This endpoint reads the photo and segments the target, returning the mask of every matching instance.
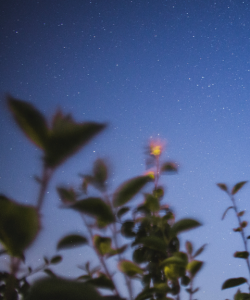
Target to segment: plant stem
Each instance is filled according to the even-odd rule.
[[[43,168],[43,170],[41,182],[41,186],[40,191],[38,196],[37,205],[37,210],[40,211],[43,203],[44,201],[45,193],[47,189],[48,185],[52,175],[52,170],[48,168],[44,165]]]

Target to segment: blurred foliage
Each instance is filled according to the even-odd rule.
[[[114,279],[115,272],[123,273],[129,299],[144,300],[180,299],[181,286],[185,287],[190,300],[199,289],[194,287],[194,280],[204,263],[195,258],[204,251],[205,244],[194,253],[192,242],[186,241],[186,252],[180,250],[179,233],[200,227],[201,223],[193,219],[182,219],[175,222],[175,214],[164,201],[165,189],[160,183],[162,175],[177,173],[178,165],[171,161],[163,161],[162,156],[165,146],[161,141],[151,141],[146,150],[148,171],[123,183],[113,191],[109,191],[109,169],[107,164],[101,157],[94,162],[92,173],[81,175],[82,183],[79,188],[58,186],[57,190],[63,208],[73,210],[84,220],[86,235],[71,232],[65,235],[57,242],[57,251],[63,251],[77,247],[90,246],[98,258],[98,266],[93,267],[91,262],[85,262],[84,266],[79,267],[84,273],[73,280],[67,280],[55,274],[49,267],[62,261],[63,257],[57,254],[50,259],[45,257],[43,264],[35,268],[25,266],[25,252],[32,244],[39,232],[41,221],[40,211],[45,199],[46,189],[56,168],[78,151],[104,129],[106,125],[93,122],[76,123],[70,115],[64,115],[59,109],[50,122],[31,104],[8,96],[8,106],[17,124],[30,141],[41,149],[43,162],[41,176],[36,178],[40,185],[37,204],[33,206],[22,205],[4,195],[0,195],[0,240],[3,246],[0,254],[8,256],[10,261],[10,271],[0,273],[0,299],[13,300],[17,299],[36,300],[42,299],[53,300],[59,299],[86,300],[98,299],[115,300],[123,299],[119,287]],[[247,281],[243,278],[235,278],[224,283],[224,288],[241,284]],[[46,275],[31,285],[27,278],[38,272],[42,272]],[[132,281],[139,280],[142,284],[142,291],[135,296]],[[237,252],[234,256],[248,260],[248,253],[246,248],[244,252]],[[238,183],[230,194],[235,195],[245,183]],[[118,263],[114,274],[109,260]],[[247,224],[244,220],[239,225],[242,233]],[[94,197],[88,194],[95,189],[99,195]],[[108,290],[109,295],[102,295],[102,289]],[[220,184],[221,188],[228,193],[227,186]],[[237,218],[242,218],[239,212]]]

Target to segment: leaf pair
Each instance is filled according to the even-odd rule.
[[[18,125],[29,139],[36,145],[43,150],[44,154],[43,158],[46,166],[53,169],[57,167],[69,157],[75,153],[88,142],[97,134],[104,129],[107,125],[92,122],[78,123],[75,122],[70,115],[64,115],[59,111],[54,115],[51,127],[49,127],[43,115],[31,104],[27,102],[15,99],[9,95],[8,100],[8,105]]]

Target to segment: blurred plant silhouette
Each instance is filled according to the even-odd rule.
[[[35,177],[40,185],[37,202],[34,206],[20,204],[4,195],[0,195],[0,239],[2,246],[0,254],[9,256],[10,268],[8,272],[2,271],[0,275],[0,299],[12,300],[19,299],[40,299],[53,300],[58,299],[87,300],[98,299],[115,300],[124,299],[114,278],[116,271],[123,274],[127,289],[128,299],[142,300],[146,299],[163,300],[180,299],[181,286],[185,287],[191,300],[199,288],[194,288],[194,279],[204,263],[195,259],[204,250],[205,244],[194,253],[191,241],[186,242],[186,252],[180,251],[178,235],[182,232],[193,229],[202,225],[195,219],[183,219],[176,221],[174,213],[164,201],[164,187],[159,184],[162,175],[177,172],[177,163],[161,160],[165,145],[160,141],[151,141],[146,151],[148,172],[128,180],[116,188],[114,192],[108,190],[109,170],[106,162],[99,158],[94,162],[92,174],[82,175],[82,183],[79,189],[58,186],[57,191],[61,200],[63,208],[73,210],[80,215],[84,222],[88,235],[66,234],[57,242],[57,251],[79,246],[90,245],[98,258],[100,264],[94,268],[88,260],[81,268],[84,274],[74,280],[67,280],[53,273],[49,266],[62,262],[62,256],[58,254],[51,258],[44,257],[44,263],[36,268],[27,266],[25,275],[20,276],[20,268],[25,266],[25,251],[30,247],[37,236],[42,222],[40,212],[44,202],[47,188],[53,174],[59,165],[73,155],[104,129],[106,125],[93,122],[76,123],[70,115],[65,115],[60,111],[56,112],[51,123],[30,103],[7,96],[9,108],[19,127],[32,142],[41,149],[43,161],[41,176]],[[44,276],[31,285],[26,278],[37,272],[43,272]],[[133,280],[138,280],[143,284],[139,294],[135,294]],[[247,247],[244,252],[237,252],[236,257],[243,257],[248,262]],[[115,274],[110,265],[112,259],[118,261]],[[94,188],[100,196],[91,197],[88,192]],[[247,224],[242,221],[239,228],[245,242],[243,229]],[[133,200],[136,196],[142,199],[139,205],[135,205]],[[102,288],[110,292],[108,296],[102,296]],[[242,217],[235,208],[238,218]],[[239,190],[242,184],[233,191]]]

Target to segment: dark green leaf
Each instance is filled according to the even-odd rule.
[[[145,194],[145,205],[147,209],[151,212],[158,212],[160,208],[160,206],[158,198],[150,194]]]
[[[240,227],[236,228],[234,228],[233,231],[237,232],[241,232],[242,230],[242,228]]]
[[[45,300],[43,299],[50,300],[70,300],[68,299],[77,300],[100,300],[102,299],[92,285],[75,281],[67,280],[59,278],[45,278],[34,283],[31,288],[26,299],[24,300]]]
[[[222,219],[222,221],[225,217],[229,209],[233,209],[235,207],[231,206],[227,208],[223,214]]]
[[[71,234],[66,236],[59,241],[57,245],[57,250],[72,248],[83,245],[87,243],[87,239],[83,236],[76,234]]]
[[[57,264],[61,262],[62,260],[62,256],[58,255],[57,255],[53,257],[52,258],[50,261],[51,264]]]
[[[159,251],[165,253],[166,253],[167,249],[167,246],[163,239],[156,236],[149,236],[147,237],[139,238],[138,243],[143,245],[148,248]]]
[[[108,171],[107,167],[105,163],[102,159],[97,159],[94,164],[93,173],[94,173],[94,177],[97,187],[98,187],[102,190],[106,189],[105,188],[105,183],[108,177]]]
[[[112,249],[111,246],[111,242],[112,244],[111,238],[107,237],[102,237],[98,235],[95,235],[93,238],[93,243],[95,247],[99,254],[103,256],[103,255],[108,254],[109,254]]]
[[[73,188],[69,188],[57,187],[57,191],[61,200],[64,204],[71,204],[75,202],[76,200],[76,194]]]
[[[153,196],[159,198],[157,199],[161,199],[164,195],[164,189],[161,187],[159,187],[153,190]]]
[[[127,260],[124,260],[120,262],[118,266],[121,272],[125,273],[127,276],[132,277],[138,274],[142,274],[143,272],[143,270],[138,266],[132,262]]]
[[[240,278],[232,278],[225,281],[222,286],[222,289],[225,289],[237,286],[247,282],[247,279],[242,277],[238,277]]]
[[[250,239],[250,235],[246,237],[248,238],[246,239]]]
[[[234,300],[250,300],[250,294],[246,293],[241,293],[239,289],[236,294],[234,296]]]
[[[99,277],[87,280],[86,283],[91,284],[98,288],[111,289],[112,291],[115,287],[114,284],[106,275],[102,274]]]
[[[122,184],[115,192],[113,198],[113,203],[114,207],[118,207],[125,204],[133,198],[149,181],[152,181],[152,178],[149,176],[140,176],[129,180]]]
[[[193,219],[188,219],[188,218],[186,219],[182,219],[174,224],[171,229],[171,232],[173,236],[176,235],[178,235],[180,232],[196,228],[196,227],[201,226],[201,223]]]
[[[17,123],[22,130],[25,134],[33,143],[39,147],[44,150],[46,148],[48,135],[48,131],[45,118],[33,105],[25,101],[15,99],[11,96],[7,96],[9,108],[13,115]]]
[[[190,278],[187,276],[183,276],[181,279],[181,284],[185,286],[187,286],[190,282]]]
[[[0,195],[0,240],[3,244],[6,249],[11,255],[16,256],[22,257],[22,253],[33,241],[37,235],[40,228],[40,221],[38,213],[35,207],[19,204],[13,201],[2,195]]]
[[[247,181],[243,181],[238,183],[233,187],[231,194],[233,195],[237,193],[245,184],[246,182],[247,184]]]
[[[228,192],[228,188],[226,184],[222,183],[218,183],[217,186],[221,189],[226,192]]]
[[[111,249],[109,253],[108,252],[108,257],[115,256],[113,255],[121,254],[127,249],[127,245],[125,245],[117,249]]]
[[[47,268],[43,270],[45,273],[51,277],[55,278],[56,277],[57,277],[53,271],[51,269]]]
[[[240,226],[241,224],[241,228],[243,228],[247,227],[248,223],[247,221],[242,221],[244,222],[241,222]]]
[[[128,238],[133,237],[135,236],[135,232],[133,230],[134,226],[134,222],[132,221],[125,221],[122,225],[121,230],[121,234],[126,237]]]
[[[78,201],[71,206],[70,207],[82,213],[85,213],[97,218],[107,224],[114,222],[115,218],[111,209],[109,205],[107,204],[100,198],[89,197],[89,198],[84,199]]]
[[[189,271],[192,278],[193,277],[196,275],[196,274],[201,268],[203,264],[203,262],[202,261],[194,260],[190,262],[189,262],[187,266],[187,271]]]
[[[117,217],[120,218],[121,218],[122,214],[123,215],[131,209],[128,207],[123,207],[119,209],[117,213]]]
[[[203,245],[197,250],[193,256],[193,258],[194,258],[201,254],[204,250],[207,245],[208,244],[205,244]]]
[[[247,251],[237,251],[234,253],[234,257],[240,258],[247,259],[249,255],[249,252]]]
[[[188,254],[191,256],[193,251],[193,247],[191,242],[187,241],[186,240],[185,247],[186,249]]]
[[[172,162],[165,162],[161,167],[161,172],[165,173],[165,172],[167,173],[172,172],[176,172],[178,171],[178,167],[176,163]]]
[[[245,212],[246,211],[242,211],[237,214],[239,216],[243,216]]]
[[[49,138],[47,146],[45,153],[45,160],[46,166],[51,168],[55,168],[76,152],[83,146],[89,142],[92,138],[104,129],[107,125],[92,122],[80,123],[75,122],[70,115],[63,115],[59,110],[55,115],[53,121],[52,128],[49,133]]]

